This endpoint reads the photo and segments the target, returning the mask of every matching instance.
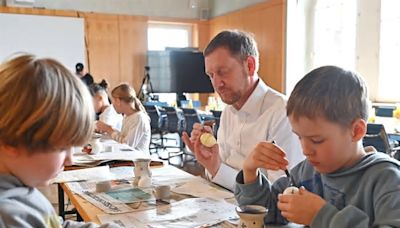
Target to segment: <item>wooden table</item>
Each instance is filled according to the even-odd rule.
[[[100,222],[97,217],[99,215],[107,214],[106,213],[86,200],[80,196],[72,192],[68,185],[69,184],[62,183],[59,185],[71,201],[71,202],[75,207],[77,211],[81,217],[83,221],[88,222],[94,222],[100,225]],[[176,177],[181,178],[188,178],[189,181],[192,178],[199,178],[192,175],[172,166],[155,166],[152,167],[153,176],[155,172],[163,172],[163,175],[171,175],[172,178]],[[214,227],[237,227],[227,222],[226,222],[222,224]],[[181,199],[189,197],[185,195],[180,195],[173,193],[175,199]],[[232,197],[231,200],[235,200]]]
[[[60,186],[70,199],[72,204],[73,204],[83,220],[87,222],[92,222],[100,224],[97,216],[100,215],[106,214],[106,213],[89,202],[85,199],[76,194],[73,193],[67,184],[63,183]],[[172,166],[166,166],[162,167],[158,166],[159,167],[152,167],[153,177],[155,173],[163,173],[163,175],[171,175],[172,178],[176,177],[177,178],[188,178],[188,180],[196,178],[198,178],[183,171]],[[225,228],[233,228],[237,226],[228,222],[223,222],[212,227]],[[304,227],[294,224],[291,224],[283,226],[281,225],[277,225],[267,226],[268,227],[294,227],[298,228],[299,227]],[[190,196],[183,195],[179,195],[175,193],[173,194],[178,195],[173,198],[187,198]],[[231,198],[226,201],[234,202],[234,198]]]

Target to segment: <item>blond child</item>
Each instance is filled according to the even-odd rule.
[[[48,185],[50,180],[63,170],[64,166],[71,164],[71,147],[81,145],[88,141],[93,130],[94,116],[93,105],[88,90],[82,82],[57,61],[50,59],[38,59],[31,55],[20,55],[0,65],[0,109],[2,113],[0,117],[0,227],[98,227],[94,224],[68,221],[63,222],[55,212],[51,204],[35,187]],[[100,227],[120,227],[116,225],[106,224]]]
[[[127,144],[137,150],[148,153],[150,144],[151,135],[150,118],[147,114],[144,107],[136,96],[134,89],[127,84],[121,84],[113,89],[111,93],[114,109],[119,113],[124,115],[121,131],[114,129],[109,125],[101,121],[97,121],[96,128],[102,132],[105,132],[118,142]]]
[[[265,223],[285,223],[289,221],[314,227],[400,227],[400,163],[383,153],[377,152],[366,152],[361,144],[366,131],[369,106],[367,88],[362,78],[355,73],[333,66],[325,66],[312,71],[297,83],[288,101],[287,108],[287,113],[294,132],[299,136],[306,159],[291,170],[294,185],[300,188],[299,193],[286,195],[281,194],[288,185],[288,178],[282,177],[272,184],[265,176],[257,171],[260,167],[268,169],[286,169],[287,163],[284,152],[277,146],[270,144],[263,148],[256,148],[244,161],[243,170],[237,176],[237,185],[235,195],[240,205],[255,204],[263,205],[270,210],[265,218]]]

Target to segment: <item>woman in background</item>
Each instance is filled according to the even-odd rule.
[[[147,152],[149,151],[150,140],[151,136],[150,119],[145,110],[143,106],[139,100],[136,96],[134,89],[127,84],[122,84],[113,89],[111,93],[114,109],[119,113],[124,114],[121,132],[114,129],[109,125],[99,120],[96,125],[98,130],[108,133],[113,139],[121,143],[127,144],[137,150]]]
[[[99,120],[106,124],[111,126],[114,129],[121,131],[123,117],[121,114],[117,113],[115,109],[112,104],[110,104],[109,98],[107,92],[108,83],[103,79],[100,83],[93,83],[89,88],[91,94],[93,98],[93,102],[95,111],[99,118],[97,119]]]

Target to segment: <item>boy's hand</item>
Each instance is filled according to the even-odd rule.
[[[218,144],[211,147],[207,147],[201,144],[200,137],[203,133],[207,132],[212,134],[212,129],[208,126],[204,126],[198,123],[194,123],[190,139],[186,132],[183,132],[182,139],[184,142],[194,154],[198,162],[205,167],[210,174],[211,174],[213,178],[216,174],[221,164],[221,160],[219,156],[219,149]]]
[[[288,164],[288,160],[286,158],[286,153],[278,146],[271,142],[265,142],[267,141],[258,143],[251,153],[247,156],[243,164],[244,183],[250,183],[256,180],[257,174],[257,168],[264,168],[270,170],[283,170],[287,169]]]
[[[311,224],[315,216],[319,211],[327,202],[319,196],[313,193],[308,191],[302,186],[298,194],[286,195],[278,194],[278,202],[277,206],[281,211],[282,215],[291,222],[307,225]]]

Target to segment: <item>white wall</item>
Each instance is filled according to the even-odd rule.
[[[40,57],[48,57],[55,58],[67,67],[74,72],[76,62],[85,62],[84,26],[84,22],[82,18],[43,16],[0,13],[0,23],[1,27],[0,34],[0,62],[2,62],[7,58],[17,52],[28,52]]]

